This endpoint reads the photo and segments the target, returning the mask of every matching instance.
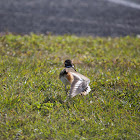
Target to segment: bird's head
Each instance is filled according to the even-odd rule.
[[[68,60],[65,60],[64,64],[66,68],[74,67],[74,66],[71,60],[70,59],[66,59]]]

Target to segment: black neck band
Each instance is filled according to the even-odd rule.
[[[66,68],[69,68],[73,66],[71,66],[66,66]]]

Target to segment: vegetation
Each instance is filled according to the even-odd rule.
[[[1,140],[10,139],[32,139],[41,140],[39,139],[60,140],[64,139],[73,140],[83,139],[94,140],[106,139],[127,140],[138,140],[140,137],[140,115],[139,111],[140,105],[139,103],[140,99],[140,39],[136,37],[104,38],[80,37],[64,35],[66,36],[38,35],[33,34],[24,36],[8,34],[0,37],[0,90],[1,94],[0,99],[0,134]],[[73,60],[77,71],[89,77],[91,81],[90,84],[92,91],[86,96],[78,95],[67,102],[64,102],[66,96],[63,83],[59,79],[59,74],[63,67],[64,60],[69,58]]]

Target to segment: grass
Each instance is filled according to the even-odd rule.
[[[113,139],[118,140],[138,140],[140,137],[140,115],[139,111],[140,105],[139,103],[140,99],[140,39],[136,37],[104,38],[80,37],[64,35],[66,36],[38,35],[33,34],[23,36],[10,34],[0,37],[0,90],[1,94],[0,99],[0,134],[1,140],[10,139],[32,139],[41,140],[39,139],[60,140],[64,139],[73,140],[82,140],[86,139],[91,140],[96,140],[105,139],[109,140]],[[58,77],[60,72],[63,68],[63,61],[68,58],[73,60],[77,71],[89,77],[91,81],[90,85],[92,90],[88,95],[83,97],[78,95],[68,102],[63,102],[66,98],[64,86]]]

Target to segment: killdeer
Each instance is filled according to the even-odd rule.
[[[61,71],[59,77],[61,81],[62,81],[65,86],[66,93],[67,95],[67,85],[71,85],[70,92],[68,96],[71,98],[79,94],[83,95],[87,95],[91,90],[89,86],[90,80],[90,79],[79,73],[74,69],[74,65],[73,65],[71,60],[67,59],[66,61],[65,59],[64,65],[65,63],[65,68]]]

